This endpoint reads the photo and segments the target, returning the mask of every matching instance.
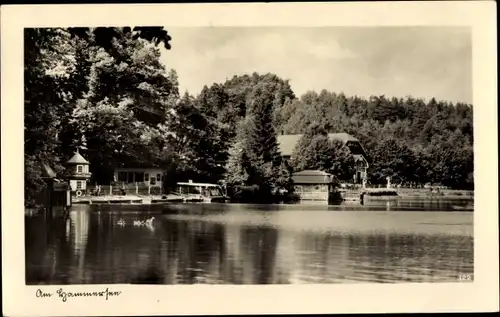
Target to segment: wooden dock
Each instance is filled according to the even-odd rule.
[[[159,196],[158,197],[148,196],[143,197],[137,196],[125,195],[127,196],[98,196],[78,197],[73,199],[73,204],[147,204],[160,203],[181,202],[184,200],[176,196],[169,195],[165,197]]]
[[[346,190],[342,191],[342,197],[344,202],[349,203],[361,203],[367,200],[384,200],[399,199],[400,197],[395,189],[389,188],[390,189],[384,188],[366,188],[364,189],[361,188],[357,189]]]

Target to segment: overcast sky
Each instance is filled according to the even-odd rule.
[[[186,90],[197,96],[203,86],[222,81],[235,75],[254,72],[265,73],[270,72],[289,80],[293,90],[299,96],[306,91],[326,89],[331,91],[360,96],[380,95],[404,97],[408,95],[425,98],[435,97],[439,99],[472,103],[472,49],[470,28],[423,27],[377,28],[372,27],[276,28],[248,28],[226,27],[180,28],[166,27],[172,38],[172,50],[162,50],[162,60],[166,67],[175,69],[178,73],[181,92]]]

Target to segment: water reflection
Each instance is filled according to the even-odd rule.
[[[86,280],[84,274],[85,253],[88,239],[90,218],[90,212],[87,208],[86,210],[76,211],[72,211],[69,215],[69,221],[70,225],[69,228],[70,232],[69,234],[72,248],[73,252],[73,263],[77,263],[72,268],[75,274],[70,274],[70,276],[75,276],[74,278],[70,278],[70,282],[75,283]]]
[[[375,282],[456,282],[458,274],[473,274],[473,262],[472,213],[460,212],[386,212],[387,203],[383,202],[381,211],[352,211],[319,206],[307,207],[278,205],[268,206],[200,204],[171,206],[135,206],[131,207],[75,206],[68,219],[60,218],[26,217],[26,284],[89,284],[118,283],[179,284],[272,284]],[[133,226],[134,220],[148,220],[153,214],[155,218],[152,226]],[[118,224],[121,219],[125,225]]]

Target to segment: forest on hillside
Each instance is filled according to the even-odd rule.
[[[192,179],[210,182],[224,181],[233,186],[256,186],[261,193],[271,195],[283,189],[291,190],[291,173],[297,169],[318,168],[332,172],[340,179],[348,179],[353,160],[344,146],[324,139],[327,132],[346,132],[358,138],[368,154],[370,162],[368,183],[381,185],[389,175],[397,183],[419,185],[430,182],[456,188],[473,188],[473,105],[431,99],[425,100],[409,96],[405,98],[374,96],[367,99],[356,96],[346,96],[334,87],[318,92],[311,91],[296,97],[287,79],[274,74],[238,74],[222,83],[209,83],[199,92],[180,93],[177,72],[161,64],[159,44],[170,50],[171,38],[163,28],[124,28],[25,29],[24,77],[25,81],[25,197],[27,205],[32,205],[37,192],[42,188],[41,162],[48,162],[57,173],[64,173],[64,164],[77,148],[91,162],[92,182],[104,184],[111,182],[113,168],[123,166],[158,166],[167,170],[169,181]],[[289,163],[283,161],[278,151],[277,138],[278,133],[305,133],[296,150],[296,158]]]

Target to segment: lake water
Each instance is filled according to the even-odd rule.
[[[333,206],[321,205],[180,204],[176,205],[74,205],[66,219],[60,216],[26,216],[26,284],[94,284],[117,283],[178,284],[259,284],[439,282],[457,282],[460,276],[473,279],[473,211],[456,211],[456,206],[465,206],[467,202],[442,200],[419,200],[383,202],[369,202],[366,206],[354,205]],[[151,226],[134,226],[134,220],[144,220],[155,217]]]

